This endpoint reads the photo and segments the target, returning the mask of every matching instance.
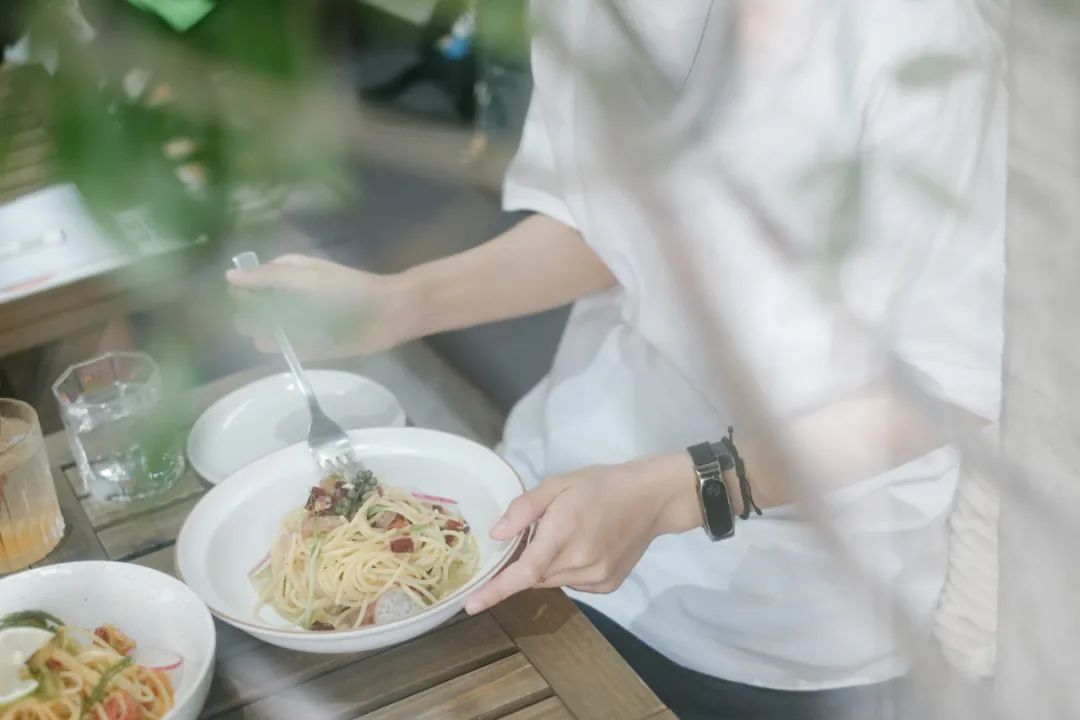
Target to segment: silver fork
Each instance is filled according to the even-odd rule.
[[[308,404],[311,418],[307,441],[310,450],[318,465],[326,472],[340,475],[349,482],[366,469],[356,456],[353,446],[344,430],[323,411],[304,370],[280,323],[275,320],[273,328],[274,337]],[[239,270],[248,270],[258,267],[260,263],[256,253],[248,251],[233,257],[233,263]]]

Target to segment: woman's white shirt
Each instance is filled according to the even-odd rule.
[[[792,417],[901,367],[929,395],[996,422],[1000,402],[1005,122],[995,34],[972,2],[717,0],[618,1],[544,0],[535,4],[534,91],[522,142],[505,182],[504,207],[542,212],[578,229],[619,280],[620,289],[576,303],[549,375],[518,404],[508,421],[502,452],[531,481],[597,463],[616,463],[718,437],[739,420],[725,357],[737,357],[763,408],[778,418]],[[738,525],[734,539],[713,545],[701,531],[656,539],[618,592],[579,596],[685,667],[728,680],[781,689],[813,689],[877,682],[906,672],[905,638],[895,633],[893,598],[920,624],[929,616],[946,572],[946,521],[960,466],[956,450],[945,448],[828,496],[830,511],[858,572],[834,553],[798,507],[784,507]],[[677,91],[672,108],[656,108],[641,51],[627,44],[627,28],[641,32],[662,80]],[[682,106],[714,89],[721,101],[688,119]],[[836,210],[855,188],[861,199],[857,215]],[[837,246],[846,237],[858,237],[855,247]]]

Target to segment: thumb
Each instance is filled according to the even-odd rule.
[[[492,528],[490,534],[494,540],[504,540],[514,537],[540,518],[558,495],[565,488],[563,484],[550,479],[543,482],[536,488],[525,493],[514,500],[500,519]]]

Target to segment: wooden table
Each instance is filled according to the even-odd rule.
[[[522,592],[488,613],[473,617],[459,616],[432,633],[396,647],[358,655],[307,655],[267,645],[219,622],[216,676],[203,718],[302,720],[329,718],[377,718],[381,720],[410,720],[442,718],[505,718],[531,720],[564,718],[625,720],[674,718],[560,590]],[[76,491],[81,486],[63,433],[47,437],[46,446],[69,532],[46,564],[79,559],[108,559],[129,561],[173,573],[173,545],[181,524],[207,487],[190,469],[170,492],[150,500],[126,504],[101,502]],[[340,365],[381,381],[398,396],[414,424],[452,431],[489,444],[497,438],[502,419],[478,392],[424,345],[415,344],[385,355]],[[235,375],[190,391],[192,417],[229,390],[280,368],[268,367]]]

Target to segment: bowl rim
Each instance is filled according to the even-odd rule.
[[[79,560],[31,568],[0,579],[0,586],[7,582],[23,577],[54,574],[58,571],[69,570],[85,571],[92,573],[102,568],[116,567],[162,581],[193,599],[199,616],[199,622],[203,627],[203,634],[209,641],[206,655],[197,665],[190,663],[196,671],[193,680],[183,695],[175,693],[173,706],[162,719],[167,720],[186,703],[193,699],[204,679],[211,674],[215,661],[217,649],[217,630],[211,610],[198,594],[183,581],[159,570],[132,562],[113,560]],[[140,638],[135,638],[136,642],[140,642]]]
[[[208,466],[195,457],[201,453],[192,453],[193,439],[212,413],[244,391],[252,390],[259,385],[270,385],[274,380],[292,377],[292,372],[286,371],[274,372],[258,377],[231,390],[202,409],[192,423],[184,443],[184,453],[190,465],[203,483],[214,485],[222,484],[234,474],[244,469],[246,465],[238,469],[233,473],[217,480],[211,480],[209,476],[217,473],[207,473]],[[398,397],[384,384],[365,374],[334,368],[312,368],[305,371],[310,375],[329,375],[346,376],[374,386],[393,402],[398,409],[393,422],[397,423],[385,427],[403,427],[408,421],[408,416]],[[277,452],[291,446],[272,451]],[[252,463],[262,458],[256,458]]]
[[[496,563],[484,573],[475,576],[448,597],[414,615],[385,624],[366,626],[350,630],[314,631],[297,628],[277,628],[240,619],[218,609],[208,602],[200,598],[210,614],[240,629],[264,636],[285,638],[304,637],[344,640],[392,632],[409,625],[439,608],[444,606],[485,583],[501,571],[519,551],[530,533],[528,527],[517,534],[504,550]],[[528,490],[519,472],[503,456],[481,443],[463,436],[435,429],[409,426],[382,428],[366,428],[348,431],[349,434],[388,430],[441,435],[475,446],[494,456],[513,474],[523,494]],[[181,543],[192,515],[219,488],[226,486],[230,478],[244,471],[253,464],[279,453],[283,453],[306,443],[301,441],[258,459],[242,468],[203,495],[192,509],[180,529],[173,547],[173,563],[177,576],[196,596],[200,596],[187,582],[181,571],[179,554]]]

